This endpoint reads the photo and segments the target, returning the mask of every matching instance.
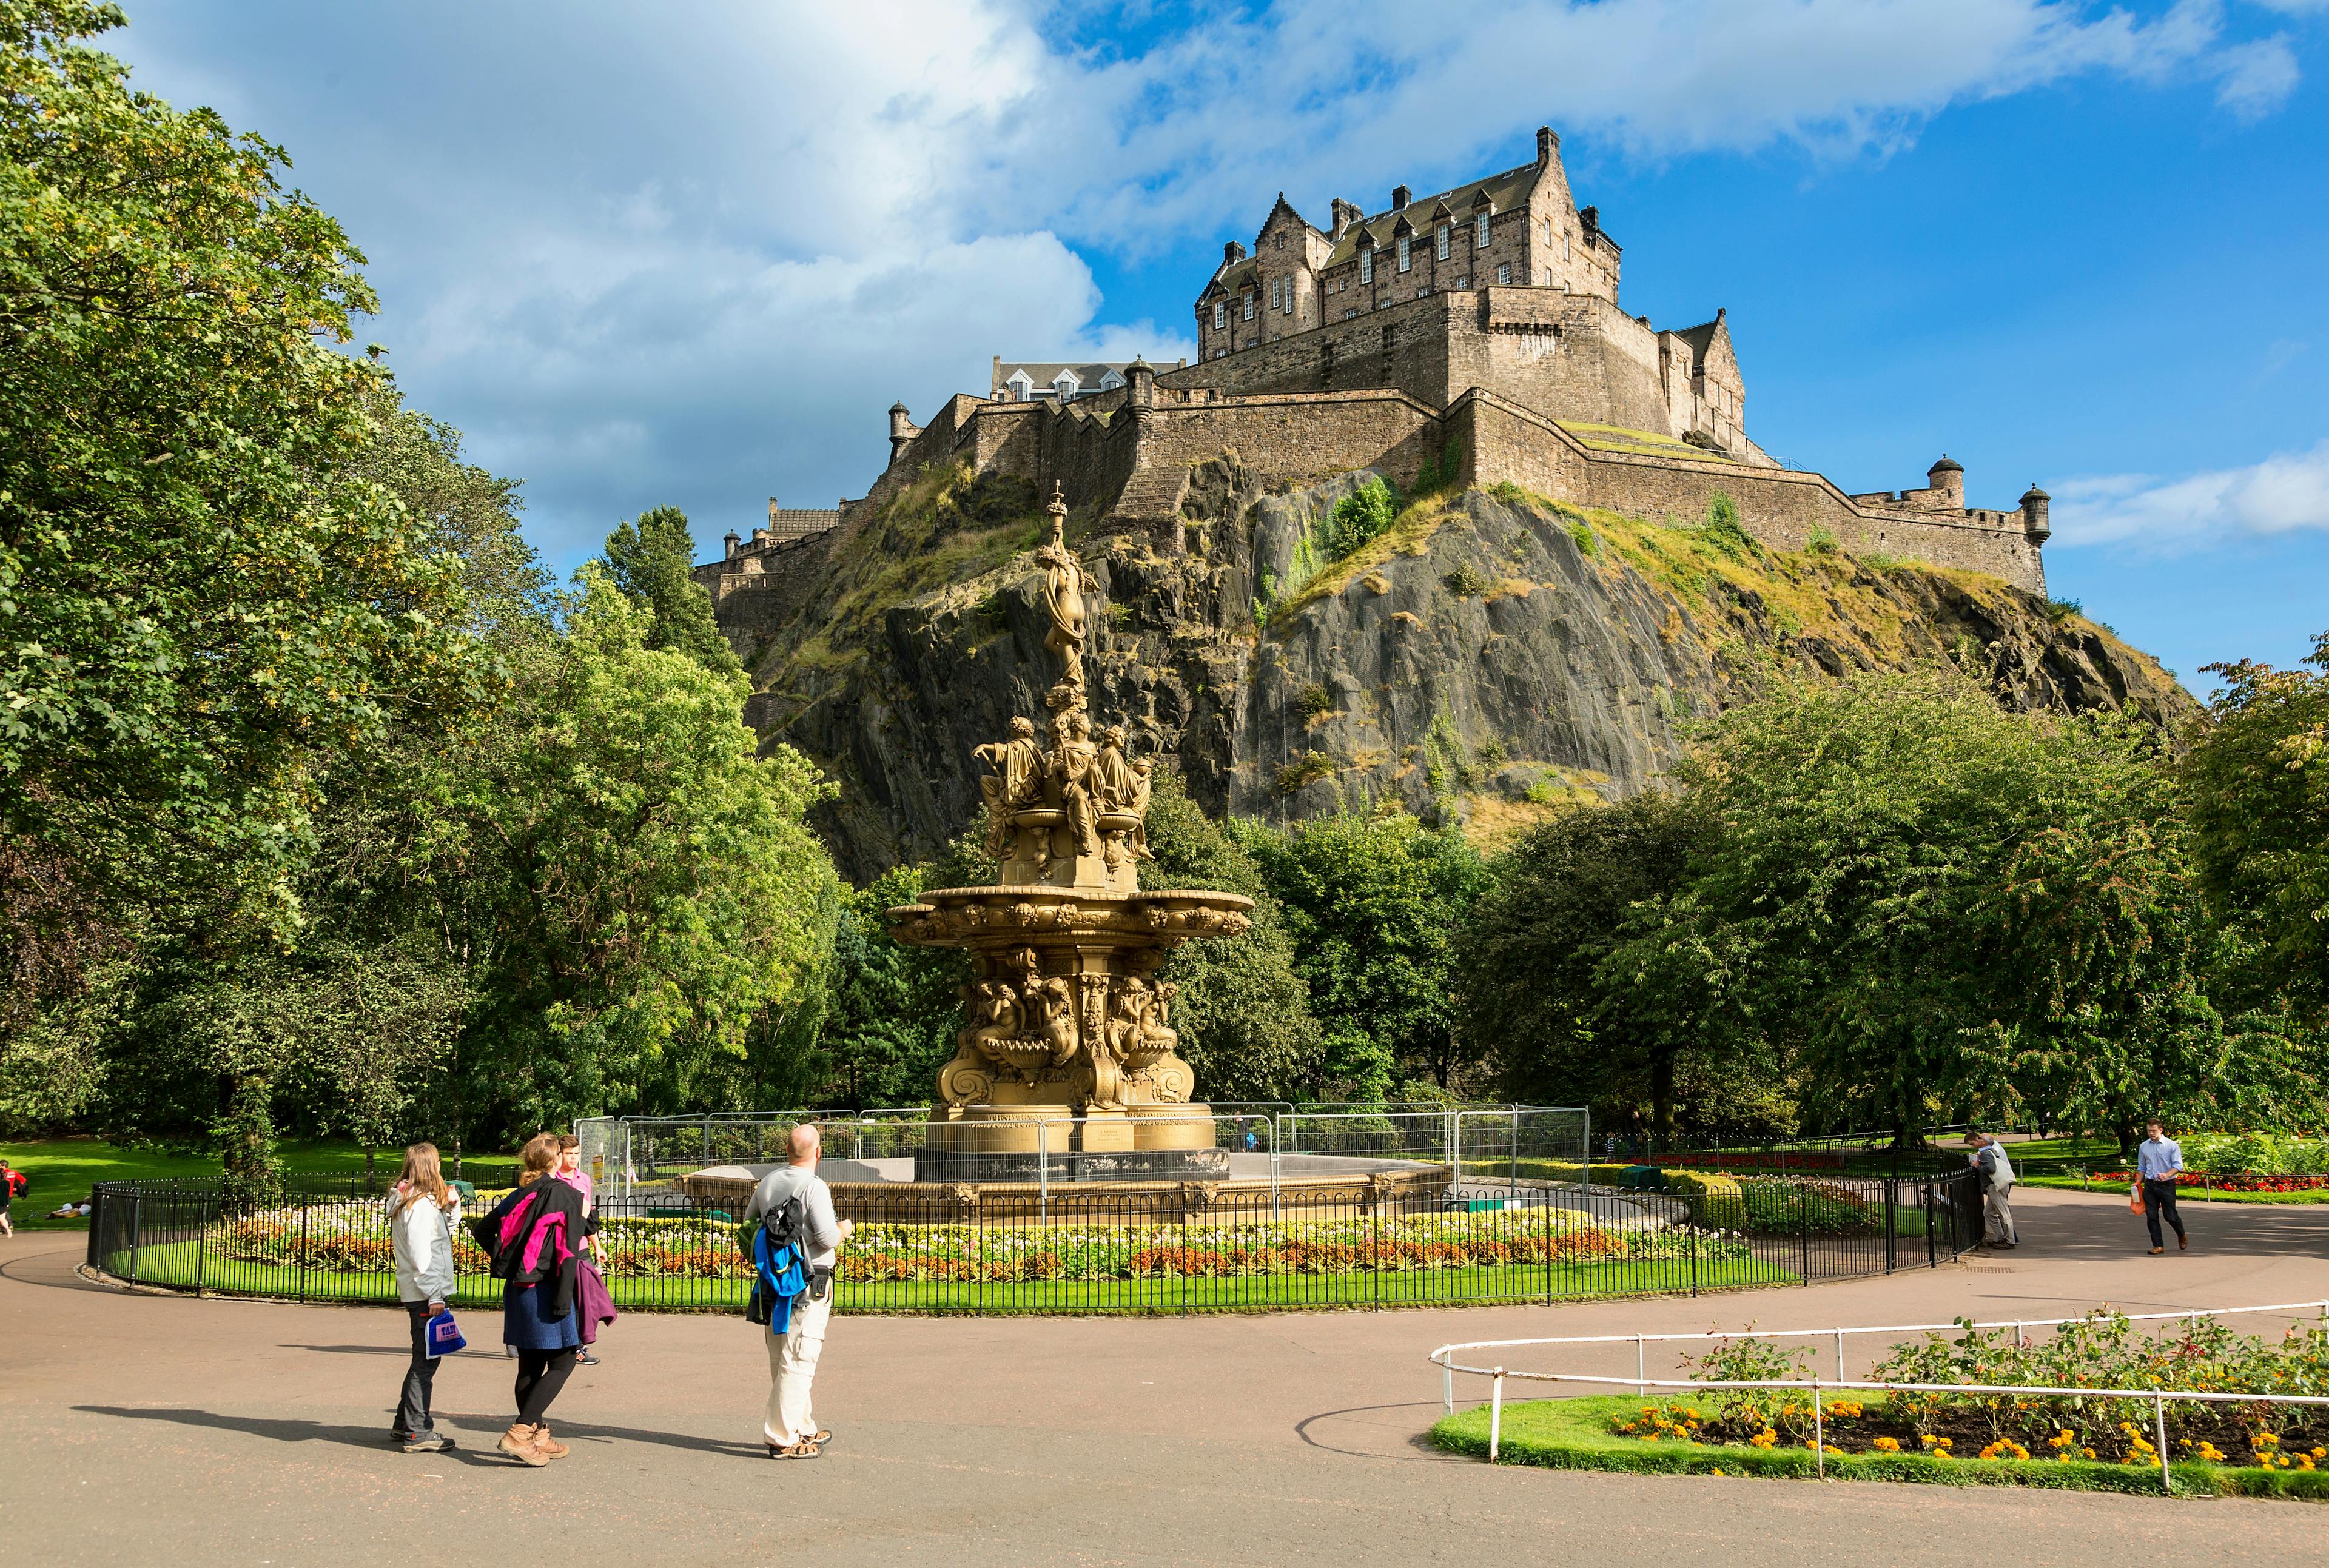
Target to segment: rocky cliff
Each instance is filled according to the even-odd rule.
[[[1169,754],[1207,809],[1287,819],[1395,798],[1415,812],[1452,814],[1495,836],[1570,803],[1636,791],[1681,753],[1692,721],[1719,712],[1777,676],[1828,674],[1949,656],[1979,659],[2008,706],[2071,710],[2130,704],[2155,721],[2182,723],[2197,705],[2157,663],[2092,622],[1988,577],[1819,549],[1775,553],[1753,540],[1754,519],[1694,525],[1588,512],[1507,486],[1412,498],[1378,538],[1333,559],[1331,517],[1369,474],[1274,494],[1225,458],[1194,472],[1176,539],[1070,529],[1097,587],[1088,609],[1095,717],[1130,723],[1135,750]],[[1023,483],[961,469],[926,474],[875,514],[834,532],[821,570],[799,595],[740,596],[721,607],[722,624],[755,676],[751,722],[808,754],[843,785],[824,822],[844,873],[861,880],[898,861],[929,856],[973,823],[980,800],[971,747],[1003,736],[1014,713],[1038,716],[1053,671],[1028,555],[1043,529],[1039,498]]]

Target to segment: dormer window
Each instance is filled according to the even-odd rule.
[[[1119,389],[1125,384],[1123,379],[1115,371],[1111,370],[1104,373],[1099,384],[1099,390],[1108,391]]]
[[[1400,272],[1410,271],[1411,266],[1410,237],[1406,234],[1400,234],[1396,241],[1397,268]]]
[[[1227,312],[1226,300],[1216,299],[1213,309],[1213,326],[1216,331],[1224,330],[1227,324],[1226,317]]]
[[[1023,402],[1031,400],[1033,384],[1032,378],[1022,369],[1014,371],[1005,383],[1010,400]]]
[[[1072,399],[1078,395],[1080,389],[1079,380],[1071,371],[1063,370],[1054,378],[1052,388],[1059,399],[1064,401]]]
[[[1372,283],[1373,279],[1374,247],[1370,243],[1362,247],[1359,252],[1359,280],[1363,283]]]
[[[1435,231],[1435,258],[1440,260],[1449,259],[1451,239],[1450,226],[1444,222],[1438,225]]]
[[[1486,249],[1490,242],[1490,215],[1487,211],[1482,210],[1475,217],[1476,249]]]

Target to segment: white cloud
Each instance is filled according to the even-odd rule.
[[[2220,0],[2182,0],[2147,21],[2071,0],[1607,0],[1521,6],[1509,0],[1291,0],[1267,11],[1214,0],[1151,42],[1074,36],[1088,17],[1037,0],[866,0],[855,5],[702,0],[681,12],[609,0],[526,6],[416,0],[385,10],[270,0],[145,0],[120,47],[144,85],[184,103],[206,101],[295,150],[298,176],[367,249],[386,313],[372,327],[415,399],[468,430],[478,459],[528,480],[532,532],[555,558],[577,559],[618,515],[668,500],[688,507],[706,538],[749,519],[760,495],[859,493],[888,455],[882,410],[900,395],[922,418],[949,391],[984,389],[988,357],[1186,355],[1188,322],[1110,325],[1083,252],[1131,258],[1227,227],[1244,231],[1278,185],[1311,207],[1336,191],[1381,205],[1391,180],[1470,174],[1482,158],[1518,159],[1540,118],[1645,156],[1795,145],[1831,157],[1893,148],[1947,107],[2090,75],[2212,84],[2229,113],[2253,117],[2286,99],[2297,70],[2282,41],[2229,42]]]
[[[2098,476],[2058,482],[2051,504],[2052,547],[2124,542],[2174,553],[2234,537],[2279,536],[2305,530],[2329,530],[2329,439],[2305,452],[2277,455],[2250,466],[2204,473],[2174,481],[2137,474]]]

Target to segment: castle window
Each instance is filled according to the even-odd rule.
[[[1102,391],[1117,390],[1124,385],[1123,379],[1112,370],[1105,372],[1098,386]]]
[[[1374,249],[1371,244],[1362,248],[1359,253],[1359,277],[1362,282],[1372,283],[1373,278]]]
[[[1435,258],[1441,260],[1448,259],[1450,253],[1450,227],[1444,223],[1437,226],[1435,236]]]
[[[1072,371],[1062,370],[1055,379],[1052,384],[1055,394],[1062,402],[1077,397],[1080,388],[1080,381]]]
[[[1281,279],[1274,277],[1270,280],[1269,309],[1275,313],[1279,307],[1280,285]]]
[[[1508,285],[1512,282],[1511,272],[1511,267],[1509,263],[1498,264],[1496,277],[1499,285]]]
[[[1410,236],[1402,233],[1396,240],[1397,266],[1399,271],[1405,272],[1411,269]]]
[[[1476,249],[1486,249],[1490,242],[1490,219],[1487,211],[1482,211],[1475,218]]]
[[[1031,378],[1023,368],[1015,371],[1006,383],[1009,400],[1024,402],[1031,399],[1033,383]]]
[[[1213,326],[1216,331],[1226,329],[1226,301],[1216,299],[1213,311]]]
[[[1242,320],[1253,321],[1255,314],[1255,296],[1250,290],[1242,295]]]
[[[1562,257],[1565,261],[1570,258],[1570,236],[1565,230],[1561,235],[1561,246]]]

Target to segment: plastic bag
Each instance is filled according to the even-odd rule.
[[[2141,1188],[2138,1184],[2130,1188],[2130,1210],[2133,1215],[2143,1215],[2145,1211],[2145,1203]]]
[[[466,1339],[461,1334],[451,1311],[448,1310],[429,1319],[424,1331],[424,1342],[427,1355],[433,1359],[466,1348]]]

